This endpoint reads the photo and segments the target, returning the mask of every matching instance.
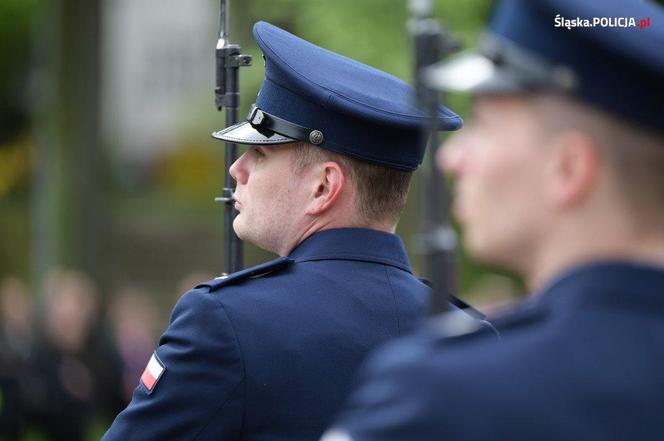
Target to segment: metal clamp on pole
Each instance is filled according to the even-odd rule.
[[[215,52],[215,103],[219,112],[225,108],[226,114],[226,127],[236,124],[240,101],[239,86],[239,67],[251,65],[251,56],[241,54],[240,45],[230,43],[228,34],[229,26],[229,0],[221,0],[220,6],[219,29],[219,36]],[[235,143],[226,142],[225,159],[225,171],[223,193],[222,197],[215,198],[216,202],[224,203],[225,212],[224,219],[224,273],[230,274],[243,268],[243,245],[241,240],[236,236],[232,225],[236,212],[233,206],[233,193],[235,185],[229,171],[231,166],[237,158],[237,147]]]
[[[425,173],[425,193],[424,197],[425,215],[422,243],[426,260],[426,275],[430,282],[433,293],[431,307],[432,314],[438,314],[449,309],[449,297],[456,292],[456,260],[455,253],[457,241],[456,234],[451,224],[449,213],[450,197],[444,178],[436,168],[435,155],[439,143],[438,128],[438,111],[440,100],[438,92],[428,87],[423,81],[422,72],[428,66],[437,62],[442,58],[458,50],[461,46],[443,27],[439,22],[431,18],[433,7],[431,0],[409,0],[410,19],[408,25],[414,43],[415,55],[415,84],[417,104],[429,117],[427,126],[423,127],[424,135],[429,142],[428,147],[429,168]]]

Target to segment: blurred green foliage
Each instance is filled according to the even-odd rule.
[[[0,5],[0,146],[23,128],[28,122],[27,88],[30,59],[32,27],[38,0],[1,0]]]
[[[27,199],[30,174],[30,155],[33,143],[28,134],[29,124],[28,81],[30,64],[33,26],[38,0],[3,0],[0,4],[0,276],[10,272],[27,276],[29,233],[29,203]]]
[[[147,165],[110,163],[114,178],[106,182],[110,217],[106,221],[119,227],[110,241],[135,244],[135,237],[146,232],[163,231],[163,238],[152,238],[156,252],[164,256],[169,254],[165,239],[191,247],[192,231],[196,231],[198,249],[191,249],[188,254],[212,260],[221,253],[221,229],[222,209],[211,201],[220,192],[223,170],[223,149],[209,137],[210,130],[222,127],[223,115],[216,112],[212,104],[212,83],[209,97],[205,102],[188,102],[182,109],[184,131],[175,150],[166,150]],[[321,46],[382,69],[412,83],[413,55],[406,25],[408,17],[406,0],[232,0],[231,40],[242,45],[243,52],[254,55],[254,66],[241,70],[242,116],[252,102],[263,78],[261,55],[251,36],[251,26],[258,20],[269,21]],[[0,277],[12,271],[26,277],[29,273],[30,213],[30,182],[33,140],[29,136],[28,91],[33,40],[40,32],[34,26],[40,0],[1,0],[0,6],[0,162]],[[468,48],[474,45],[490,12],[491,0],[435,0],[435,14]],[[416,269],[418,265],[413,236],[419,231],[423,210],[417,193],[421,187],[417,178],[399,231],[409,247]],[[460,277],[462,292],[469,294],[488,271],[477,265],[460,249]],[[174,279],[182,273],[156,267],[150,277],[156,279],[150,289],[163,290],[175,285]],[[446,97],[446,104],[464,117],[468,116],[469,100],[462,96]],[[269,256],[248,246],[246,264],[253,264]],[[133,265],[131,259],[110,253],[108,259],[122,257],[123,261],[114,265]],[[209,261],[203,269],[214,271],[220,267],[220,261]],[[141,278],[137,268],[123,271]],[[216,35],[210,35],[210,49],[214,46]],[[209,0],[215,11],[219,0]],[[201,245],[214,251],[200,253]],[[145,257],[134,262],[151,261]],[[210,50],[210,67],[214,61]],[[177,229],[181,234],[168,233]],[[168,275],[157,275],[160,270]]]

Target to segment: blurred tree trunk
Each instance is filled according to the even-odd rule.
[[[99,281],[104,217],[101,213],[101,149],[99,121],[100,95],[101,0],[50,0],[41,2],[40,20],[35,30],[34,71],[34,128],[37,145],[32,214],[33,224],[32,258],[35,286],[39,292],[46,272],[55,267],[69,267],[81,269]]]

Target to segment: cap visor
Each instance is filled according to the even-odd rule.
[[[233,143],[254,145],[255,144],[267,145],[289,143],[294,142],[297,140],[269,131],[258,131],[248,122],[245,121],[222,130],[212,133],[212,137],[218,139]]]
[[[430,87],[443,91],[474,93],[488,93],[515,92],[523,89],[510,72],[503,68],[497,66],[488,58],[478,53],[471,52],[459,56],[451,61],[435,64],[425,69],[423,73],[423,80]]]

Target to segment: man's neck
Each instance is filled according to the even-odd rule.
[[[342,221],[338,221],[332,217],[326,218],[314,218],[307,224],[301,228],[299,233],[294,236],[292,240],[284,244],[283,248],[277,253],[281,256],[286,256],[290,254],[294,248],[306,239],[316,233],[321,231],[340,228],[364,228],[391,233],[395,233],[397,225],[390,222],[368,222],[350,221],[346,220]]]
[[[547,283],[558,275],[577,266],[599,261],[614,260],[621,260],[638,262],[660,266],[664,266],[664,233],[631,235],[614,234],[613,236],[595,231],[583,237],[570,237],[566,240],[552,240],[546,250],[542,249],[534,259],[530,268],[524,271],[531,292],[537,292]]]

